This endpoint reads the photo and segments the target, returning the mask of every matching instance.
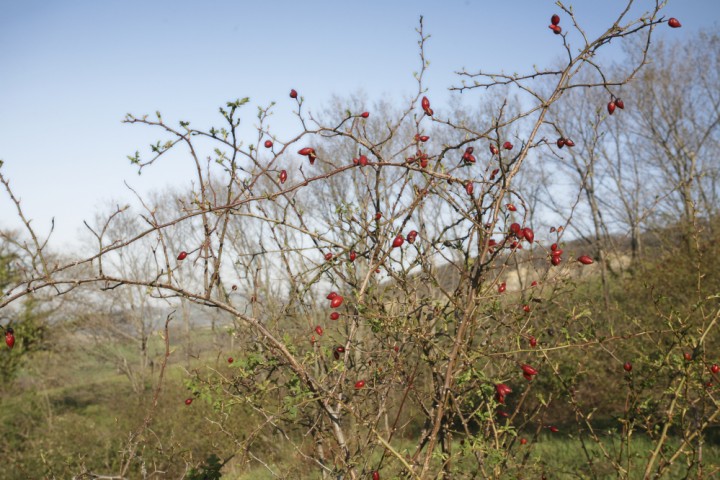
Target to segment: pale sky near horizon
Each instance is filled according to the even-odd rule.
[[[112,200],[125,203],[133,197],[123,182],[142,192],[189,185],[185,169],[167,162],[138,175],[125,156],[146,147],[157,135],[146,127],[121,124],[125,113],[141,114],[161,111],[167,121],[190,120],[195,127],[221,124],[216,110],[228,100],[249,96],[252,103],[245,116],[251,126],[255,120],[256,106],[276,101],[278,110],[290,111],[289,89],[298,89],[310,110],[319,111],[326,107],[334,94],[343,98],[362,91],[369,105],[381,99],[404,100],[418,90],[412,73],[419,68],[416,30],[420,14],[424,16],[426,33],[431,35],[425,53],[431,64],[425,80],[435,108],[450,100],[447,88],[459,82],[453,72],[462,68],[523,71],[552,64],[562,53],[558,39],[547,28],[551,14],[560,12],[552,0],[480,1],[372,1],[358,2],[320,1],[294,2],[286,1],[98,1],[0,0],[0,157],[5,163],[1,169],[22,201],[25,212],[39,231],[47,233],[52,216],[56,221],[55,246],[70,245],[79,236],[83,219],[90,220],[103,205]],[[716,29],[720,23],[720,3],[716,0],[670,0],[664,15],[680,18],[684,28],[674,30],[663,26],[657,31],[662,38],[691,38],[699,29]],[[601,33],[611,22],[625,2],[579,0],[573,3],[579,21],[591,36]],[[18,227],[16,212],[3,189],[0,193],[0,228]],[[644,0],[635,2],[643,10],[655,2]]]

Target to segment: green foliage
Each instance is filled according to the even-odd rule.
[[[187,480],[220,480],[222,475],[220,471],[223,465],[219,458],[215,454],[211,454],[201,466],[196,469],[191,469],[188,473]]]

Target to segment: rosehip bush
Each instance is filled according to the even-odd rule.
[[[572,433],[600,448],[600,459],[625,478],[630,470],[628,450],[610,453],[593,423],[593,407],[583,397],[598,378],[611,378],[608,388],[624,395],[607,415],[617,417],[620,439],[629,444],[633,431],[644,431],[654,447],[642,471],[659,474],[691,447],[718,415],[718,409],[700,387],[712,363],[700,353],[714,322],[707,313],[704,333],[672,326],[673,340],[660,355],[637,356],[622,349],[628,339],[652,336],[644,327],[608,333],[593,322],[590,307],[563,301],[578,288],[579,277],[597,266],[595,259],[563,237],[564,227],[539,230],[533,223],[531,193],[520,179],[528,162],[582,142],[547,116],[574,89],[610,90],[608,115],[624,107],[613,93],[642,67],[653,28],[664,21],[659,8],[633,21],[620,15],[618,24],[595,39],[585,37],[571,9],[550,17],[558,52],[566,54],[562,66],[522,76],[491,72],[463,73],[464,84],[452,88],[467,93],[489,89],[490,112],[469,118],[436,102],[424,81],[426,33],[419,25],[421,65],[415,97],[393,108],[352,103],[318,115],[310,98],[278,91],[279,103],[258,108],[256,140],[241,141],[239,127],[250,100],[238,99],[220,108],[220,126],[199,130],[186,121],[170,122],[161,117],[127,115],[125,122],[153,128],[162,137],[146,157],[138,153],[129,159],[140,171],[164,160],[168,152],[182,153],[197,171],[193,191],[178,198],[179,212],[145,202],[144,230],[122,239],[105,237],[107,228],[94,230],[99,249],[83,261],[41,268],[12,288],[0,306],[22,297],[22,289],[55,288],[64,295],[84,285],[97,284],[104,291],[142,285],[152,300],[167,306],[189,301],[214,312],[232,329],[234,352],[224,365],[187,371],[186,416],[203,404],[211,406],[210,422],[232,447],[227,453],[242,466],[255,462],[268,466],[291,456],[322,478],[511,478],[544,474],[547,460],[529,455],[534,443]],[[627,36],[641,36],[640,59],[626,75],[590,84],[574,82],[582,70],[604,71],[596,51]],[[143,245],[155,270],[144,276],[127,276],[108,261]],[[678,449],[665,458],[669,424],[670,410],[695,423]],[[298,130],[290,134],[273,130],[267,121],[276,108],[295,112]],[[667,323],[689,324],[690,319],[658,308]],[[248,418],[243,429],[227,427],[230,417],[241,413]],[[218,456],[191,473],[220,471]],[[608,362],[603,368],[585,357],[591,349]],[[582,44],[571,49],[567,37],[581,32]],[[546,33],[547,16],[537,19],[538,35]],[[128,212],[120,210],[106,219],[106,227]],[[166,361],[172,352],[167,326],[165,331]],[[682,362],[682,349],[692,349],[692,362]],[[130,458],[140,450],[133,436]],[[516,94],[527,95],[520,101],[507,100]]]

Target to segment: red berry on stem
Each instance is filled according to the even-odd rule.
[[[586,255],[583,255],[579,257],[578,256],[577,261],[585,265],[589,265],[593,263],[593,259],[590,257]]]
[[[549,429],[551,432],[556,433],[560,430],[555,426],[550,426]]]
[[[334,298],[338,295],[337,293],[333,291],[328,294],[326,298],[329,300],[335,299]]]
[[[185,405],[191,405],[193,401],[193,399],[191,398],[187,398],[185,401]]]
[[[621,109],[624,109],[624,102],[620,99],[619,98],[615,100],[615,102],[616,106]]]
[[[372,474],[372,480],[380,480],[380,475],[378,471],[373,471]]]
[[[551,261],[552,265],[556,266],[560,264],[561,262],[562,261],[560,256],[558,255],[556,256],[552,256]]]
[[[560,19],[559,15],[555,14],[553,14],[551,18],[551,21],[552,25],[557,25],[560,23]]]
[[[314,153],[314,149],[310,147],[306,147],[301,149],[298,151],[298,154],[304,156],[308,156]]]
[[[538,374],[538,371],[529,365],[525,364],[524,364],[520,366],[522,367],[523,373],[529,376],[533,376]]]
[[[407,240],[410,244],[414,243],[416,239],[418,234],[417,231],[413,230],[412,230],[408,233],[407,238]]]
[[[710,371],[714,374],[717,374],[719,371],[720,373],[720,366],[716,365],[718,364],[714,364],[710,367]]]
[[[609,115],[612,115],[614,112],[616,108],[616,103],[613,101],[612,101],[608,103],[607,108]]]
[[[351,251],[349,254],[349,258],[350,262],[354,262],[356,258],[357,255],[355,251]]]
[[[506,207],[508,210],[513,212],[517,211],[517,209],[515,205],[511,203],[509,204],[507,204]]]
[[[232,364],[234,361],[233,357],[228,357],[227,362],[230,364]]]
[[[561,137],[561,138],[558,139],[556,143],[557,145],[557,147],[562,149],[565,145],[565,139]]]
[[[298,94],[296,90],[295,89],[291,89],[290,94],[289,94],[291,99],[292,97],[293,99],[297,98]]]
[[[520,440],[520,444],[522,445],[526,445],[527,444],[527,440],[525,438],[521,438]]]
[[[5,330],[5,341],[7,346],[11,349],[13,348],[15,344],[15,340],[14,331],[12,327],[7,327]]]
[[[402,235],[397,235],[394,239],[392,245],[393,248],[398,248],[402,246],[404,242],[404,239]]]
[[[287,174],[286,170],[282,170],[280,173],[279,178],[280,183],[283,184],[286,182],[287,178]]]
[[[366,112],[361,113],[361,117],[364,118],[368,118],[369,116],[369,112],[366,111]]]
[[[357,389],[361,389],[365,386],[365,382],[364,380],[360,380],[356,382],[354,386],[356,390]]]
[[[430,103],[429,99],[425,96],[424,96],[421,101],[421,105],[426,115],[431,116],[432,116],[434,112],[433,111],[430,107]]]
[[[314,330],[320,336],[322,336],[324,331],[323,332],[323,328],[319,325],[317,325]]]
[[[511,224],[509,228],[512,233],[517,236],[520,236],[522,229],[519,223],[514,222],[514,223]]]
[[[340,315],[338,312],[332,312],[330,315],[330,319],[335,321],[339,319]]]
[[[534,348],[537,346],[537,340],[534,336],[530,336],[529,341],[530,346]]]
[[[511,142],[507,141],[503,144],[503,148],[507,150],[511,150],[513,148],[513,144]]]
[[[689,362],[690,361],[693,359],[692,354],[688,352],[685,352],[683,355],[685,360]]]
[[[668,20],[668,25],[672,28],[679,28],[682,26],[678,19],[677,19],[673,17]]]
[[[182,251],[178,254],[177,259],[179,261],[180,261],[184,260],[187,256],[188,255],[186,251]]]
[[[631,372],[633,367],[632,368],[632,364],[629,362],[625,362],[623,366],[624,370],[627,372]]]
[[[526,311],[524,312],[529,313],[531,310],[529,306],[529,305],[525,304],[527,305],[523,305],[523,311]]]
[[[532,229],[528,227],[524,227],[521,232],[525,239],[531,244],[534,242],[534,233]]]
[[[505,396],[511,393],[512,393],[512,391],[510,387],[503,383],[500,383],[495,385],[496,393],[496,398],[499,403],[504,403]]]
[[[468,195],[472,195],[474,190],[474,187],[472,182],[470,181],[468,181],[465,186],[466,191]]]
[[[331,300],[331,308],[337,308],[343,304],[344,299],[342,296],[338,295]]]
[[[498,293],[504,293],[506,290],[506,284],[507,283],[503,282],[498,286]]]
[[[492,144],[490,144],[489,148],[492,155],[495,155],[499,153],[499,151],[496,145]]]
[[[329,261],[333,259],[333,254],[329,252],[325,254],[324,257],[326,261]]]
[[[271,148],[273,146],[273,142],[271,140],[267,140],[264,142],[264,146],[267,148]]]
[[[562,28],[558,25],[550,25],[549,27],[553,32],[553,33],[557,35],[561,34],[562,30]]]

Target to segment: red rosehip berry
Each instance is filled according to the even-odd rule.
[[[609,115],[612,115],[615,111],[616,107],[616,103],[613,101],[612,101],[608,103],[607,108]]]
[[[294,99],[297,98],[298,94],[296,90],[295,89],[291,89],[289,96]]]
[[[677,19],[673,17],[668,20],[668,25],[672,28],[679,28],[682,26],[678,19]]]
[[[551,24],[553,25],[557,25],[560,23],[560,19],[559,15],[555,14],[553,14],[551,18]]]
[[[364,118],[368,118],[369,116],[369,112],[366,111],[366,112],[361,113],[361,117]]]
[[[627,372],[631,372],[633,367],[632,368],[632,364],[629,362],[625,362],[623,366],[624,370]]]
[[[188,253],[186,251],[182,251],[178,254],[177,259],[178,261],[182,261],[183,260],[187,257]]]
[[[578,256],[577,261],[585,265],[589,265],[593,263],[593,259],[590,257],[586,255],[583,255],[579,257]]]
[[[270,140],[266,140],[264,143],[265,148],[271,148],[273,146],[273,142]]]
[[[13,348],[15,344],[15,340],[14,331],[12,327],[7,327],[5,330],[5,342],[7,346],[11,349]]]

